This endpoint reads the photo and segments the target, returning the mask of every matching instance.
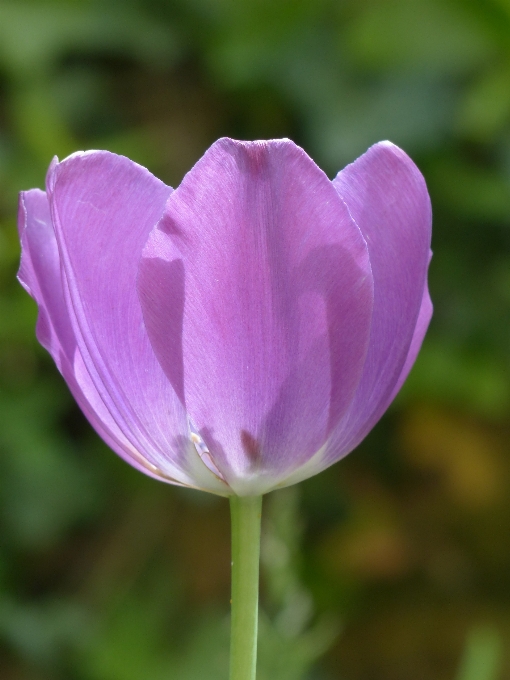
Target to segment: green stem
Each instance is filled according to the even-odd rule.
[[[256,665],[257,643],[260,539],[262,496],[252,497],[231,496],[230,503],[232,531],[232,595],[230,669],[230,680],[256,680]]]

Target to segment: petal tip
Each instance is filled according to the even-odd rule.
[[[286,147],[296,148],[300,149],[301,148],[288,138],[281,138],[250,140],[240,140],[227,137],[222,137],[215,142],[210,149],[214,148],[218,146],[227,149],[242,149],[248,151],[255,149],[265,148]]]

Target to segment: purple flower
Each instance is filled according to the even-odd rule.
[[[37,338],[51,354],[83,412],[106,443],[133,466],[153,477],[223,495],[261,494],[312,476],[349,453],[379,420],[404,381],[419,351],[432,311],[427,285],[427,269],[430,256],[431,208],[423,177],[407,155],[389,142],[378,143],[331,181],[302,150],[289,140],[244,143],[223,138],[213,145],[174,191],[129,159],[103,151],[79,152],[49,167],[46,193],[36,189],[21,193],[19,219],[22,253],[19,280],[39,306]]]

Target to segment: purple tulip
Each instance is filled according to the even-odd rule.
[[[129,159],[103,151],[79,152],[49,167],[46,193],[36,189],[21,193],[19,219],[22,253],[19,280],[39,306],[37,338],[50,353],[84,413],[105,442],[131,465],[153,477],[223,495],[258,495],[314,475],[349,453],[380,419],[404,381],[419,351],[432,311],[426,283],[430,256],[431,210],[424,179],[407,154],[386,141],[375,145],[330,181],[305,152],[290,141],[244,142],[222,139],[213,145],[174,191]]]

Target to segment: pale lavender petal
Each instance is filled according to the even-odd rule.
[[[404,366],[396,384],[387,401],[387,406],[389,406],[401,388],[413,366],[419,352],[433,313],[433,307],[428,288],[428,285],[424,292],[423,298],[415,330]]]
[[[363,156],[340,172],[334,181],[335,186],[367,241],[374,280],[374,310],[370,343],[362,378],[348,414],[336,431],[325,455],[325,463],[330,464],[354,448],[382,416],[412,365],[427,326],[431,310],[426,287],[427,270],[430,257],[431,219],[430,201],[423,177],[413,162],[402,150],[387,141],[372,146]]]
[[[60,267],[58,251],[52,228],[48,201],[45,193],[38,189],[20,193],[18,215],[18,224],[22,249],[18,280],[38,304],[37,339],[50,353],[61,370],[59,363],[62,343],[74,346],[74,336],[70,327],[60,279]],[[52,321],[48,316],[51,309]]]
[[[375,423],[370,419],[363,423],[361,419],[356,423],[357,427],[354,431],[354,436],[350,433],[351,438],[341,449],[338,445],[334,447],[335,439],[318,450],[316,454],[303,465],[288,476],[279,485],[280,487],[289,486],[295,484],[316,474],[350,452],[368,433]],[[391,393],[387,396],[386,401],[378,407],[381,414],[386,410],[400,389],[413,365],[419,351],[430,321],[433,309],[427,286],[424,292],[416,326],[406,360],[399,377]],[[334,434],[339,441],[343,433],[341,427],[343,423]]]
[[[228,487],[208,470],[190,441],[186,413],[155,358],[146,333],[136,292],[136,273],[143,246],[151,229],[160,217],[171,190],[143,168],[125,158],[106,152],[77,153],[51,168],[48,177],[48,192],[52,219],[61,260],[63,291],[79,356],[72,364],[73,375],[79,376],[88,401],[104,420],[108,413],[132,449],[154,474],[190,486],[198,486],[217,493],[228,493]]]
[[[147,330],[156,355],[208,448],[213,460],[236,493],[262,493],[314,454],[349,407],[363,370],[372,314],[373,284],[365,241],[330,181],[303,151],[287,140],[246,143],[223,139],[215,143],[168,199],[164,217],[150,236],[139,268],[139,292]]]
[[[171,479],[145,459],[124,435],[105,406],[86,369],[75,339],[64,295],[59,254],[51,219],[48,201],[45,193],[37,189],[20,193],[18,222],[22,249],[21,263],[18,278],[23,286],[36,301],[38,306],[37,338],[50,353],[80,407],[94,428],[107,444],[130,464],[145,473],[156,478],[179,483],[176,479]]]

